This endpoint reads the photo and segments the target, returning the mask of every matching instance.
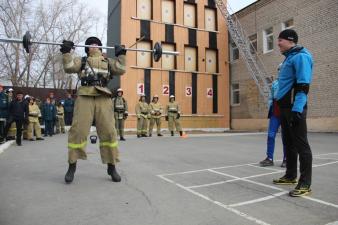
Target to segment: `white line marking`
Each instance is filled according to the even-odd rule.
[[[258,163],[256,162],[251,162],[253,163],[240,164],[228,166],[218,167],[204,169],[194,170],[182,172],[169,173],[165,174],[161,174],[161,176],[170,176],[183,174],[187,174],[199,172],[205,171],[209,169],[215,170],[220,169],[232,168],[244,166],[252,166]],[[313,157],[321,156],[325,155],[338,154],[338,152],[336,153],[327,153],[315,155]],[[273,160],[276,161],[283,161],[281,160]],[[264,167],[259,167],[262,168],[266,168]]]
[[[14,144],[14,140],[10,140],[12,141],[8,141],[0,145],[0,154],[4,152],[4,150],[5,150],[10,147],[13,142]]]
[[[335,162],[330,162],[322,164],[318,164],[311,166],[314,168],[324,166],[338,163],[338,161],[333,161]]]
[[[196,188],[205,187],[217,185],[226,183],[230,183],[231,182],[243,180],[246,181],[246,179],[259,177],[268,175],[277,174],[285,171],[276,171],[274,172],[266,173],[262,174],[254,175],[249,176],[240,178],[240,177],[229,180],[223,181],[212,183],[200,185],[190,186],[186,188],[190,188],[193,189]],[[213,170],[209,172],[219,172]],[[228,176],[222,173],[222,174],[219,175]]]
[[[269,185],[254,181],[242,178],[242,180],[247,182],[262,186],[277,190],[282,191],[288,191],[281,188],[279,188],[275,186]],[[338,208],[338,205],[318,199],[306,196],[302,196],[302,197],[315,202],[330,206],[337,208]],[[224,174],[226,176],[232,176],[234,178],[239,178],[228,174],[210,170],[212,172],[216,172],[216,173],[221,175]],[[338,163],[338,161],[335,162],[327,163],[316,166],[318,167],[323,166],[335,163]]]
[[[191,193],[192,194],[197,196],[201,198],[217,205],[229,211],[234,213],[239,216],[260,225],[270,225],[270,224],[244,213],[236,209],[230,207],[220,202],[214,200],[206,196],[188,188],[171,180],[167,178],[165,180],[176,185],[177,186]],[[160,175],[158,175],[159,177],[163,179],[164,177]]]
[[[316,157],[316,156],[312,158],[316,159],[329,160],[338,160],[338,158],[332,158],[320,157]]]
[[[288,193],[287,191],[283,191],[283,192],[276,193],[269,196],[268,196],[261,198],[256,199],[247,201],[234,204],[228,205],[231,207],[235,207],[242,206],[250,204],[252,204],[268,200],[284,195]]]
[[[269,167],[262,167],[257,165],[251,164],[247,165],[253,167],[255,167],[256,168],[270,170],[275,171],[284,172],[284,170],[277,169]]]
[[[333,207],[338,208],[338,205],[328,202],[318,199],[307,196],[303,196],[303,198],[319,203],[329,206]]]
[[[281,191],[287,191],[280,188],[270,185],[265,184],[258,182],[250,180],[247,179],[234,176],[225,173],[212,170],[208,170],[211,172],[213,172],[221,175],[233,177],[235,179],[240,179],[240,180],[255,184],[261,186],[267,187],[273,189]]]

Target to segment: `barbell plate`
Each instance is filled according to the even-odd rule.
[[[32,43],[31,42],[31,36],[28,30],[23,37],[22,43],[27,54],[28,53],[30,52],[30,47]]]
[[[162,49],[161,45],[157,42],[156,42],[153,49],[154,50],[153,55],[154,61],[157,62],[159,61],[162,56]]]

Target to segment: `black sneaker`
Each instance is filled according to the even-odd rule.
[[[164,136],[160,133],[158,134],[156,135],[160,137]]]
[[[281,165],[282,168],[285,168],[286,166],[286,160],[283,160],[282,164]]]
[[[273,179],[273,183],[275,184],[282,185],[288,185],[297,184],[297,180],[296,178],[292,179],[285,176],[282,177],[278,179]]]
[[[259,163],[261,167],[273,166],[274,165],[273,160],[272,160],[267,157],[266,159],[265,159]]]
[[[289,195],[292,197],[297,197],[309,195],[311,192],[310,186],[305,184],[299,183],[298,184],[295,188],[295,189],[289,192]]]

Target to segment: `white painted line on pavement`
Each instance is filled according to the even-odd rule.
[[[12,141],[8,141],[0,145],[0,154],[4,152],[5,150],[11,146],[11,144],[15,142],[14,140],[10,140]]]
[[[247,165],[249,166],[262,169],[270,170],[274,171],[283,172],[286,170],[282,170],[268,167],[264,167],[252,164]]]
[[[269,196],[268,196],[261,198],[256,199],[243,202],[232,204],[228,206],[232,207],[237,207],[246,205],[253,204],[264,201],[268,200],[284,195],[288,193],[287,191],[283,191],[283,192],[276,193]]]
[[[262,183],[242,178],[242,180],[247,182],[262,186],[277,190],[284,192],[288,191],[283,189],[275,186],[269,185]],[[304,198],[318,203],[333,207],[338,208],[338,205],[328,202],[318,199],[306,196],[301,196]],[[338,161],[335,162],[322,164],[321,165],[317,165],[317,167],[323,166],[335,163],[338,163]],[[212,172],[216,172],[216,173],[221,175],[224,174],[226,176],[232,176],[228,174],[210,170]],[[234,176],[232,177],[235,178],[239,178],[235,176]]]
[[[329,206],[333,207],[338,208],[338,205],[328,202],[318,199],[307,196],[303,196],[303,198],[319,203]]]
[[[180,172],[171,173],[163,174],[159,174],[162,176],[171,176],[176,175],[187,174],[201,172],[211,169],[214,170],[221,169],[232,168],[246,166],[254,166],[258,163],[257,162],[254,162],[250,163],[241,164],[226,166],[218,167],[203,169],[195,170]],[[325,154],[320,154],[312,156],[315,157],[325,155],[338,154],[338,153],[323,153]],[[271,169],[273,168],[260,167],[258,168],[267,169]],[[276,161],[283,161],[281,160],[273,160]],[[317,164],[316,167],[318,166]],[[333,160],[335,160],[334,158]]]
[[[199,197],[210,202],[219,206],[229,211],[234,213],[239,216],[255,223],[261,225],[271,225],[261,220],[244,213],[236,209],[229,207],[229,206],[222,203],[214,200],[210,198],[209,197],[199,193],[186,187],[167,178],[165,178],[161,175],[157,175],[161,178],[167,181],[168,182],[172,183],[186,191],[190,192],[190,193]]]
[[[240,177],[229,180],[218,182],[207,184],[191,186],[187,187],[188,188],[194,189],[195,188],[205,187],[217,185],[227,183],[243,180],[249,179],[250,178],[254,178],[263,176],[275,174],[280,173],[285,171],[276,171],[274,172],[266,173],[262,174],[254,175],[249,176],[240,178]],[[223,175],[225,174],[220,174]],[[217,170],[216,172],[218,172]],[[226,174],[225,176],[227,176]]]
[[[316,164],[311,167],[314,168],[315,168],[324,166],[338,163],[338,161],[332,161],[334,162],[330,162],[322,164]]]

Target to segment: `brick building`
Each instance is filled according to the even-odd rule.
[[[272,76],[276,77],[278,65],[285,59],[280,53],[277,44],[277,39],[279,32],[286,28],[292,28],[296,30],[299,35],[299,43],[310,50],[314,58],[314,65],[313,82],[310,88],[309,99],[308,122],[308,126],[310,130],[321,131],[338,131],[338,62],[338,46],[337,42],[338,30],[338,5],[337,0],[258,0],[235,14],[255,47],[258,55],[262,59],[268,74]],[[230,42],[230,59],[231,63],[230,67],[231,93],[231,127],[234,129],[266,129],[267,125],[266,117],[267,115],[267,108],[245,66],[243,59],[239,55],[236,46]]]
[[[115,90],[119,87],[124,88],[124,95],[128,101],[130,116],[126,122],[127,128],[135,128],[136,122],[134,107],[138,100],[141,93],[146,94],[148,102],[156,93],[160,96],[159,101],[165,106],[168,101],[169,95],[174,94],[182,109],[182,123],[184,128],[224,130],[229,129],[230,125],[229,82],[228,47],[228,36],[225,24],[221,14],[216,8],[214,1],[206,0],[199,1],[191,0],[186,1],[180,0],[109,0],[108,15],[108,45],[115,43],[130,46],[142,37],[144,38],[135,47],[150,50],[156,41],[162,44],[164,50],[181,52],[178,56],[163,55],[162,59],[158,62],[154,61],[149,53],[128,51],[127,56],[127,71],[125,75],[119,78],[114,78],[110,86]],[[107,51],[110,57],[114,56],[114,51]]]

